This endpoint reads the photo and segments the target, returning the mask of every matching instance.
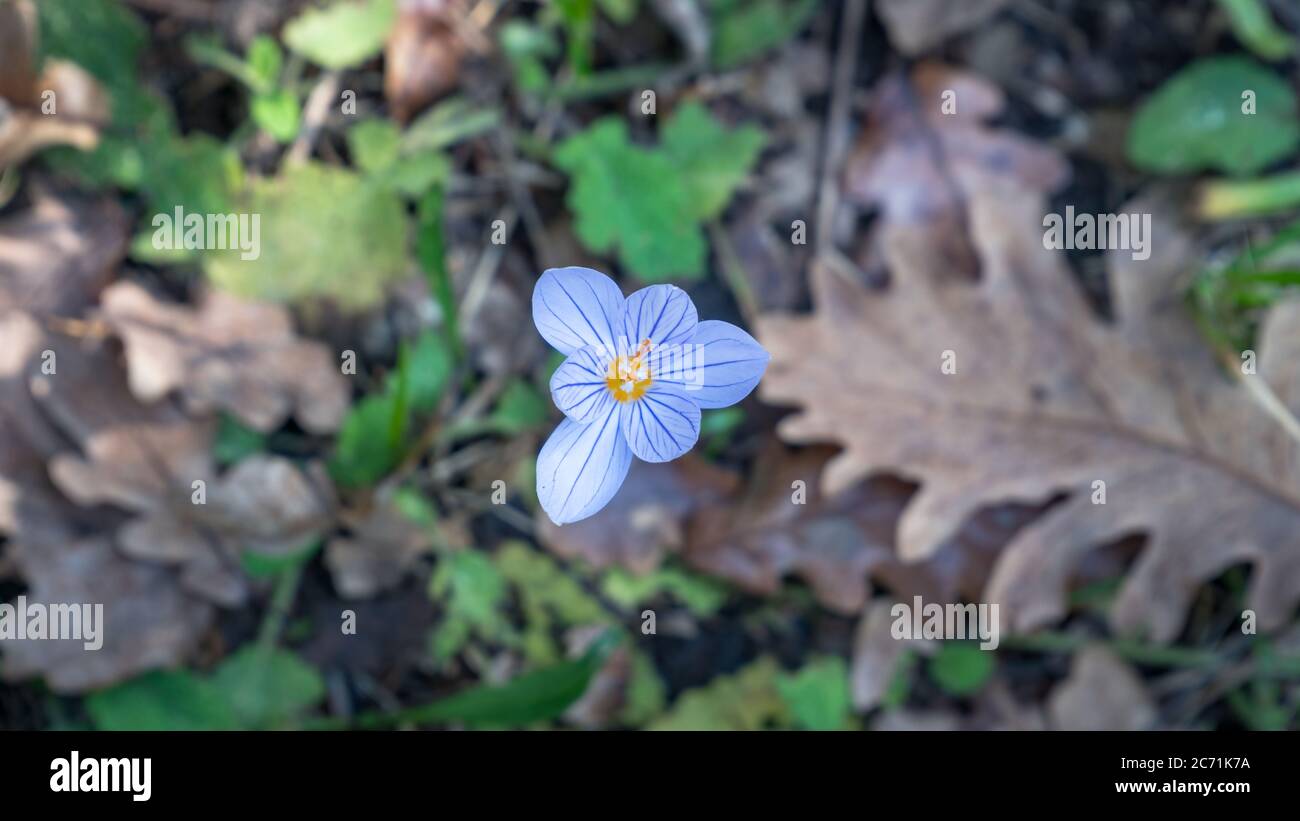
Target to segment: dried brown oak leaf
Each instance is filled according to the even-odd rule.
[[[1295,310],[1285,306],[1269,320],[1259,348],[1260,374],[1237,379],[1223,371],[1195,329],[1180,296],[1191,245],[1174,227],[1157,218],[1150,231],[1155,253],[1143,262],[1120,250],[1109,257],[1117,323],[1108,327],[1093,317],[1071,279],[1062,254],[1043,249],[1044,198],[1011,182],[975,191],[970,199],[971,226],[984,275],[978,282],[956,279],[932,265],[924,227],[896,226],[886,232],[884,249],[892,275],[889,289],[873,292],[823,269],[813,271],[814,314],[806,317],[768,315],[758,322],[758,336],[773,358],[760,390],[767,401],[801,406],[802,412],[783,421],[778,432],[792,442],[836,441],[846,448],[824,471],[831,493],[875,472],[899,475],[921,483],[898,524],[899,555],[908,560],[926,560],[981,507],[1015,501],[1038,504],[1064,493],[1065,499],[1014,535],[1002,553],[985,592],[1014,630],[1029,629],[1055,620],[1067,611],[1064,593],[1073,569],[1095,548],[1137,533],[1147,538],[1110,614],[1118,629],[1147,629],[1160,641],[1176,636],[1197,585],[1238,562],[1254,565],[1248,600],[1265,628],[1283,624],[1300,598],[1300,444],[1255,395],[1270,386],[1284,407],[1300,411],[1295,359],[1281,358],[1299,332]],[[1159,203],[1134,203],[1127,212],[1151,213]],[[1100,481],[1105,483],[1105,504],[1092,503]],[[956,373],[941,369],[949,353],[955,356]]]
[[[108,119],[107,95],[97,81],[73,62],[46,59],[42,75],[37,77],[38,29],[35,5],[28,0],[0,1],[0,169],[19,163],[38,150],[52,145],[71,145],[84,150],[93,149],[98,143],[99,129]]]
[[[197,310],[156,299],[137,284],[123,280],[104,292],[101,306],[106,320],[124,342],[131,391],[141,400],[152,403],[174,390],[182,395],[189,410],[202,413],[216,408],[230,413],[255,430],[268,431],[279,427],[291,413],[304,429],[317,434],[336,431],[349,408],[350,388],[326,346],[296,337],[288,313],[279,306],[241,300],[216,290],[204,293]]]
[[[103,647],[87,651],[81,642],[0,641],[5,679],[15,680],[41,674],[56,692],[80,692],[122,681],[148,669],[181,663],[210,623],[214,612],[209,604],[183,590],[175,569],[131,560],[118,551],[102,533],[113,530],[123,518],[110,511],[81,509],[69,503],[49,480],[45,464],[50,457],[75,446],[46,415],[28,390],[29,379],[40,374],[41,353],[50,345],[38,321],[15,310],[0,312],[0,532],[10,537],[7,548],[28,588],[25,594],[29,604],[81,602],[103,604]]]
[[[433,542],[427,529],[402,512],[390,498],[376,500],[372,508],[360,516],[343,518],[350,533],[330,539],[325,549],[325,561],[339,594],[350,599],[369,598],[399,585],[433,547]]]
[[[966,201],[976,192],[1011,178],[1032,191],[1051,192],[1067,180],[1070,168],[1056,153],[1008,131],[991,128],[985,124],[1005,109],[1003,91],[978,76],[934,63],[924,63],[907,74],[897,70],[886,77],[873,90],[866,121],[846,167],[844,185],[848,201],[879,210],[885,226],[923,225],[931,230],[926,247],[934,263],[971,276],[978,274],[978,261],[970,235]]]
[[[761,452],[742,490],[717,503],[701,505],[688,522],[682,557],[695,569],[725,579],[747,591],[765,595],[777,592],[785,575],[795,575],[807,582],[816,598],[828,608],[851,616],[862,610],[870,594],[869,580],[875,580],[904,600],[916,595],[938,600],[978,596],[997,552],[1015,530],[1030,519],[1034,509],[1006,505],[981,513],[923,563],[906,563],[898,559],[893,530],[914,489],[905,482],[883,477],[860,482],[831,496],[822,492],[821,472],[837,451],[831,447],[815,447],[792,451],[778,445]]]
[[[131,515],[116,531],[116,544],[128,557],[178,567],[184,587],[222,605],[234,605],[243,601],[249,589],[238,560],[243,550],[284,554],[319,536],[332,520],[332,493],[320,467],[303,471],[283,458],[267,456],[250,457],[222,476],[217,476],[211,457],[213,421],[192,419],[166,400],[144,406],[127,389],[125,377],[110,346],[105,341],[77,340],[48,332],[36,345],[54,354],[54,373],[41,372],[41,358],[28,367],[28,389],[41,415],[68,440],[68,446],[50,456],[48,471],[55,486],[79,507],[111,506]]]
[[[68,317],[78,316],[95,302],[101,290],[112,278],[126,253],[130,226],[125,212],[113,199],[90,199],[70,194],[54,194],[38,183],[32,186],[32,205],[0,221],[0,312],[15,309],[41,316],[52,314]]]
[[[1048,701],[1048,714],[1055,729],[1075,731],[1084,730],[1133,731],[1153,729],[1157,715],[1154,701],[1136,672],[1104,646],[1095,645],[1086,648],[1075,655],[1069,677],[1052,692]]]

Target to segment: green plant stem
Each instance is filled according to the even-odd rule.
[[[666,74],[676,68],[670,64],[656,63],[634,66],[578,76],[554,88],[553,99],[563,102],[583,101],[642,88],[650,88]]]
[[[1225,656],[1213,651],[1182,647],[1153,645],[1130,639],[1119,638],[1105,639],[1054,632],[1044,632],[1027,635],[1004,637],[1001,644],[1010,649],[1032,652],[1055,653],[1068,653],[1077,651],[1088,645],[1098,644],[1106,647],[1119,656],[1133,662],[1151,666],[1195,669],[1213,667],[1226,662]]]
[[[292,566],[281,571],[277,577],[268,611],[259,629],[257,641],[259,649],[266,651],[273,649],[282,634],[284,625],[297,593],[303,569],[303,562],[295,562]]]
[[[1242,182],[1222,180],[1209,181],[1200,188],[1197,210],[1202,219],[1223,220],[1266,215],[1300,208],[1300,170]]]

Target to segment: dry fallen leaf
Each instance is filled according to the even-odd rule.
[[[1048,713],[1054,728],[1062,730],[1090,730],[1135,731],[1152,729],[1156,719],[1156,709],[1140,678],[1131,668],[1103,646],[1093,645],[1075,654],[1069,677],[1052,692],[1048,701]]]
[[[107,686],[154,668],[174,666],[182,663],[212,621],[213,607],[182,591],[172,569],[131,561],[115,551],[108,538],[89,537],[78,540],[70,533],[68,540],[56,543],[16,542],[17,566],[30,587],[26,594],[28,604],[91,603],[104,605],[100,625],[103,646],[92,651],[77,641],[2,641],[0,647],[4,659],[3,672],[5,679],[16,680],[40,674],[55,692],[82,692]]]
[[[0,312],[17,309],[41,316],[52,314],[69,317],[78,316],[97,299],[99,292],[110,281],[126,253],[129,224],[125,211],[112,199],[88,199],[79,196],[51,194],[44,185],[29,185],[33,192],[31,205],[0,222]]]
[[[385,49],[384,93],[395,117],[399,122],[406,122],[434,101],[456,87],[459,79],[460,65],[465,49],[455,26],[455,19],[466,17],[466,11],[458,0],[401,0],[398,17]]]
[[[1146,628],[1160,641],[1176,636],[1197,585],[1239,562],[1254,565],[1248,601],[1266,629],[1283,623],[1300,596],[1300,445],[1254,395],[1271,386],[1286,408],[1300,409],[1292,362],[1278,359],[1277,339],[1300,333],[1294,326],[1263,335],[1259,371],[1249,389],[1222,371],[1187,316],[1178,288],[1190,248],[1174,227],[1157,218],[1151,229],[1155,252],[1144,262],[1123,251],[1109,256],[1118,323],[1107,327],[1093,317],[1066,270],[1064,255],[1044,249],[1042,195],[1010,177],[970,192],[970,224],[984,274],[979,282],[954,280],[927,251],[928,232],[913,226],[886,226],[883,247],[893,276],[888,290],[872,293],[825,270],[813,271],[814,316],[769,316],[759,322],[759,337],[774,358],[760,390],[768,401],[798,405],[805,411],[782,422],[781,435],[793,442],[836,441],[846,448],[826,469],[825,481],[832,492],[881,471],[911,477],[922,485],[899,521],[899,553],[909,561],[930,558],[978,509],[1012,501],[1041,504],[1063,493],[1066,498],[1012,538],[999,560],[985,597],[1003,604],[1004,624],[1021,631],[1053,621],[1066,613],[1065,592],[1072,571],[1093,549],[1139,532],[1148,540],[1111,613],[1120,629]],[[1159,204],[1138,202],[1126,211],[1158,214]],[[1098,481],[1105,482],[1106,505],[1093,503]],[[956,373],[941,369],[949,354],[955,357]]]
[[[607,507],[589,519],[559,527],[539,511],[537,518],[538,538],[553,552],[567,559],[581,558],[597,568],[617,565],[636,573],[646,573],[657,567],[666,552],[675,552],[683,546],[682,524],[692,512],[719,502],[734,490],[737,480],[731,472],[711,465],[698,457],[689,455],[673,462],[654,464],[635,460],[621,491]]]
[[[372,508],[363,515],[352,519],[344,516],[344,523],[351,534],[330,539],[326,547],[325,560],[339,594],[345,598],[354,599],[369,598],[398,586],[418,564],[421,557],[429,553],[433,546],[428,530],[401,512],[390,499],[376,499]]]
[[[804,578],[822,605],[845,614],[857,614],[867,602],[872,579],[904,598],[919,595],[939,600],[977,596],[998,549],[1032,515],[1030,510],[1008,506],[984,512],[925,563],[905,564],[896,554],[893,535],[898,517],[914,491],[906,482],[882,478],[860,483],[830,497],[824,494],[820,474],[836,450],[821,446],[794,452],[775,446],[761,455],[744,490],[724,503],[702,506],[689,521],[683,554],[686,561],[700,571],[724,578],[743,589],[760,594],[775,594],[786,574]]]
[[[131,515],[124,524],[103,524],[98,530],[116,530],[116,545],[129,557],[178,567],[184,587],[215,602],[231,606],[243,601],[249,589],[238,560],[243,550],[285,554],[320,534],[332,522],[332,491],[319,465],[305,472],[280,457],[259,456],[246,459],[224,476],[217,476],[211,458],[212,419],[192,420],[167,401],[142,406],[127,390],[126,380],[109,345],[101,340],[75,340],[52,332],[26,340],[30,354],[26,362],[17,362],[14,390],[30,393],[30,406],[62,439],[48,456],[48,475],[60,492],[80,507],[110,506]],[[5,329],[13,334],[30,334],[33,324],[12,313]],[[196,481],[203,482],[204,504],[195,504]],[[52,371],[42,371],[43,351],[51,352]],[[13,482],[22,494],[21,478]]]
[[[854,709],[859,712],[865,712],[880,705],[896,675],[899,661],[907,650],[928,654],[932,652],[933,644],[925,639],[895,639],[892,628],[895,618],[891,615],[892,602],[884,600],[872,602],[866,609],[855,631],[850,673],[850,687]]]
[[[104,619],[112,627],[104,632],[102,648],[88,652],[80,642],[16,641],[0,643],[4,658],[4,676],[10,680],[41,674],[55,691],[78,692],[124,680],[149,668],[180,664],[212,620],[212,607],[184,590],[174,569],[130,560],[115,549],[107,537],[86,535],[111,531],[122,519],[110,511],[81,509],[69,503],[49,481],[45,461],[73,445],[28,391],[29,378],[40,375],[41,353],[50,344],[36,319],[18,311],[0,311],[0,532],[10,537],[8,548],[27,587],[28,603],[101,603]]]
[[[977,260],[970,235],[966,202],[974,193],[1012,178],[1030,190],[1046,193],[1058,188],[1068,178],[1069,166],[1056,154],[1010,131],[992,129],[984,123],[1000,114],[1006,103],[1001,90],[978,76],[929,62],[914,69],[909,76],[897,71],[881,81],[873,92],[866,122],[845,171],[845,194],[852,203],[879,209],[885,226],[913,226],[926,232],[925,247],[934,258],[931,264],[970,276],[978,274]]]
[[[111,286],[103,295],[104,318],[124,342],[131,391],[144,402],[154,402],[174,390],[182,394],[190,411],[201,413],[216,409],[227,411],[255,430],[270,431],[280,426],[292,413],[303,428],[314,433],[334,432],[342,422],[350,403],[350,388],[327,347],[295,336],[289,314],[279,306],[242,300],[218,291],[205,292],[197,310],[160,301],[135,283],[124,281]]]
[[[957,3],[950,0],[877,0],[875,7],[888,32],[891,43],[904,54],[914,56],[939,44],[950,37],[973,28],[1006,6],[1009,0],[963,0]]]

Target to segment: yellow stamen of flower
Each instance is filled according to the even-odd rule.
[[[651,339],[644,339],[634,354],[617,357],[610,362],[606,378],[607,386],[616,401],[624,403],[640,399],[651,385],[650,366],[645,357],[652,346]]]

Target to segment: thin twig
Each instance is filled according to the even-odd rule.
[[[338,96],[340,73],[332,70],[321,76],[309,95],[304,109],[302,126],[286,157],[286,161],[291,164],[300,164],[306,161],[312,153],[329,114],[331,107]]]
[[[819,256],[833,248],[833,225],[839,204],[839,178],[848,144],[848,120],[853,77],[866,9],[865,0],[848,0],[840,30],[840,39],[833,81],[830,111],[824,139],[823,162],[819,188],[815,249]]]

